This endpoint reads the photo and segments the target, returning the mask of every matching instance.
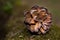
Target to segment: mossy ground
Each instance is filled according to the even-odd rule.
[[[47,31],[47,33],[43,35],[44,34],[36,35],[32,35],[25,27],[23,30],[22,29],[20,33],[19,31],[16,35],[9,37],[11,36],[6,37],[6,40],[60,40],[60,27],[56,26],[57,25],[52,25],[51,29],[50,29],[48,33]]]

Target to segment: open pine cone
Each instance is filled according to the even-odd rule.
[[[32,32],[37,32],[38,34],[41,33],[45,34],[50,28],[51,27],[52,19],[51,13],[49,13],[47,9],[44,7],[40,7],[36,5],[34,6],[30,9],[30,10],[25,12],[24,15],[24,20],[25,18],[24,22],[28,30],[30,30]]]

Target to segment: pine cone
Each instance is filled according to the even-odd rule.
[[[33,6],[30,10],[31,11],[25,12],[26,16],[25,14],[25,20],[24,21],[26,25],[28,30],[32,31],[30,32],[35,32],[39,33],[40,32],[44,34],[50,29],[52,21],[52,18],[51,13],[49,13],[47,9],[44,7],[40,7],[36,5],[37,6]],[[28,24],[26,24],[26,23],[27,23]],[[30,26],[27,26],[28,25]]]

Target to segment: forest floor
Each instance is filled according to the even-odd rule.
[[[8,33],[8,37],[7,35],[6,40],[60,40],[60,27],[55,26],[57,25],[52,25],[51,29],[50,29],[48,33],[47,31],[47,33],[43,35],[43,34],[38,35],[34,35],[32,34],[25,28],[19,31],[18,31],[12,35],[11,34],[9,35]]]

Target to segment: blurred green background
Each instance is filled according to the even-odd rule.
[[[59,40],[60,38],[60,30],[59,32],[60,28],[60,0],[0,0],[0,40]],[[30,39],[31,34],[27,31],[23,22],[24,20],[24,11],[29,10],[32,6],[36,5],[37,5],[45,7],[49,10],[50,13],[51,11],[53,22],[53,24],[51,29],[50,32],[45,35],[37,35],[39,36],[34,35],[37,37],[31,38]],[[21,31],[22,31],[22,32],[21,33]],[[27,35],[27,36],[26,37],[26,35]]]

